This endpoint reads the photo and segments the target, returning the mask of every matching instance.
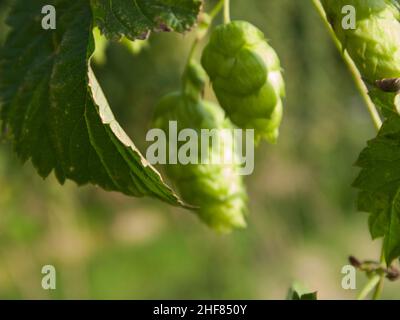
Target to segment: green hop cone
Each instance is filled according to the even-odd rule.
[[[191,163],[183,164],[178,161],[178,164],[167,164],[165,170],[168,176],[175,185],[184,201],[195,207],[198,215],[205,223],[218,232],[225,233],[235,228],[242,228],[246,226],[245,218],[247,197],[242,179],[239,173],[240,166],[236,163],[225,164],[201,164],[202,154],[198,153]],[[176,92],[163,97],[156,107],[153,122],[153,127],[162,129],[169,137],[170,121],[176,121],[178,133],[185,129],[192,129],[198,134],[195,138],[199,150],[201,150],[201,142],[200,133],[201,129],[233,129],[233,125],[218,105],[201,99],[200,93],[204,85],[206,75],[200,65],[192,63],[185,74],[185,87],[184,92]],[[211,143],[206,144],[209,158],[233,156],[232,152],[234,140],[231,134],[222,134],[223,131],[217,130],[218,141],[222,142],[223,148],[211,148]],[[189,145],[189,141],[178,142],[178,150]]]
[[[400,15],[398,3],[394,0],[321,0],[322,4],[326,12],[328,20],[331,24],[337,36],[343,47],[354,61],[370,91],[370,95],[374,102],[386,111],[388,109],[393,110],[395,103],[395,97],[399,89],[397,77],[400,78]],[[355,9],[356,29],[343,28],[342,22],[345,16],[342,12],[345,5],[352,5]]]
[[[279,134],[279,128],[282,118],[282,99],[285,94],[285,88],[278,56],[274,50],[267,42],[263,33],[250,23],[242,21],[236,21],[216,27],[211,36],[210,41],[202,54],[202,64],[211,79],[214,91],[221,105],[234,124],[242,128],[255,129],[256,141],[263,137],[274,144]]]

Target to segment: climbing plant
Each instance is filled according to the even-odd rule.
[[[246,226],[247,196],[238,163],[202,163],[198,157],[189,163],[168,163],[163,167],[172,189],[158,171],[138,149],[116,120],[91,67],[91,61],[96,49],[101,50],[107,41],[119,41],[127,45],[147,39],[154,32],[195,32],[195,39],[184,69],[181,86],[161,99],[155,108],[152,127],[168,132],[170,122],[177,122],[179,130],[189,128],[195,131],[231,129],[254,129],[254,142],[256,146],[265,141],[277,144],[284,107],[285,85],[279,56],[268,42],[264,33],[250,22],[230,19],[230,0],[219,0],[213,8],[200,0],[79,0],[14,0],[7,20],[10,30],[0,55],[0,114],[3,136],[13,143],[15,152],[23,162],[30,161],[41,177],[45,178],[53,172],[61,184],[68,180],[75,181],[78,185],[91,184],[134,197],[149,196],[195,212],[208,226],[221,233]],[[382,257],[377,262],[360,261],[352,256],[350,263],[371,278],[358,297],[365,298],[373,289],[375,299],[380,296],[385,277],[395,281],[399,274],[392,264],[400,255],[400,170],[397,165],[400,154],[400,8],[397,0],[311,0],[350,71],[378,131],[377,135],[360,154],[357,165],[361,170],[353,186],[359,190],[358,209],[369,213],[369,227],[372,238],[383,238]],[[216,152],[207,145],[210,154],[229,154],[234,143],[232,136],[220,135],[224,147]],[[53,9],[57,20],[47,28],[43,26],[44,8]],[[209,82],[212,86],[218,103],[204,100],[203,89]],[[290,297],[296,299],[315,299],[316,295],[292,291]],[[354,27],[343,26],[346,13],[354,14]],[[222,13],[224,22],[217,26],[214,19]],[[196,53],[201,54],[201,59],[196,60]]]

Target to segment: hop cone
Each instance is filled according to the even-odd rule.
[[[201,164],[201,156],[200,152],[197,158],[198,164],[171,164],[166,164],[166,173],[178,189],[182,198],[188,203],[198,208],[196,212],[203,221],[218,232],[228,232],[235,228],[245,227],[246,195],[242,179],[239,173],[239,164]],[[177,121],[178,134],[183,129],[193,129],[197,132],[199,151],[201,148],[200,129],[232,129],[233,125],[225,116],[223,111],[219,106],[201,99],[195,95],[203,86],[205,81],[203,76],[204,70],[198,65],[193,63],[186,74],[187,78],[185,92],[178,92],[167,95],[157,105],[153,121],[154,127],[162,129],[169,135],[169,121]],[[232,134],[222,134],[223,131],[218,131],[218,137],[224,146],[220,150],[213,148],[208,144],[209,157],[216,156],[235,157],[232,153],[233,141]],[[178,142],[178,151],[182,146],[187,142]]]
[[[358,68],[363,78],[369,86],[371,96],[378,105],[385,108],[393,108],[393,104],[395,92],[399,90],[398,83],[395,79],[400,77],[400,15],[398,3],[394,0],[322,0],[323,6],[327,14],[328,19],[343,47],[349,54]],[[341,9],[346,5],[352,5],[356,10],[356,29],[343,29],[342,22],[344,15]]]
[[[271,142],[275,142],[279,134],[279,128],[282,117],[282,100],[285,90],[279,59],[276,53],[266,40],[263,33],[250,23],[242,21],[235,21],[230,23],[216,27],[211,36],[210,41],[203,53],[202,63],[212,82],[214,91],[220,103],[234,124],[242,128],[255,129],[256,139],[265,138]]]

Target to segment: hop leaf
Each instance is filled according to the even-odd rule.
[[[94,20],[99,27],[102,33],[110,39],[118,40],[123,36],[133,41],[137,39],[146,39],[152,31],[169,31],[186,32],[196,23],[198,14],[202,4],[202,0],[137,0],[133,1],[121,0],[92,0],[91,4],[94,15]]]
[[[289,289],[287,295],[287,300],[317,300],[317,292],[310,292],[307,288],[306,290],[305,286],[298,282],[295,282]]]
[[[279,134],[279,127],[282,116],[282,99],[285,89],[278,56],[266,41],[262,32],[250,23],[242,21],[235,21],[228,24],[218,26],[213,32],[209,43],[203,52],[202,63],[212,82],[213,88],[220,103],[233,122],[240,127],[255,129],[257,139],[261,137],[265,138],[271,142],[275,142]]]
[[[201,161],[204,154],[199,153],[195,160],[188,164],[167,164],[166,173],[175,185],[186,202],[197,207],[196,212],[203,221],[218,232],[227,232],[235,228],[245,227],[246,193],[239,171],[239,165],[232,161],[228,164],[214,163],[206,164]],[[169,136],[169,121],[176,121],[178,132],[184,129],[194,129],[197,133],[197,144],[201,149],[201,142],[200,133],[202,129],[216,130],[219,144],[223,148],[213,148],[208,143],[208,159],[225,159],[236,156],[232,154],[233,146],[233,139],[231,134],[224,134],[224,129],[232,129],[233,125],[225,116],[224,112],[218,105],[200,99],[200,93],[202,88],[200,84],[205,76],[198,65],[192,63],[185,75],[186,90],[170,94],[161,99],[156,108],[153,122],[155,127],[164,130]],[[191,141],[178,143],[178,149],[184,145]],[[197,99],[194,94],[195,87],[198,91]]]
[[[398,165],[398,160],[400,156],[400,117],[396,114],[386,120],[377,137],[368,142],[368,146],[364,149],[360,155],[356,164],[362,170],[353,185],[360,190],[358,201],[358,207],[360,211],[365,211],[370,213],[369,224],[371,236],[374,238],[384,237],[384,249],[386,261],[389,264],[400,255],[400,169]]]
[[[45,178],[53,171],[61,184],[70,179],[80,185],[91,183],[109,191],[117,191],[130,196],[152,196],[174,205],[183,205],[176,195],[163,181],[160,175],[145,159],[115,119],[105,96],[90,66],[90,58],[94,51],[93,26],[93,15],[89,1],[51,0],[38,0],[32,1],[16,0],[7,20],[10,28],[7,39],[0,55],[0,120],[20,159],[24,161],[30,160],[41,177]],[[54,5],[57,9],[57,29],[44,31],[40,26],[40,9],[47,4]],[[142,4],[151,11],[150,3]],[[171,6],[179,1],[168,1]],[[191,19],[195,19],[198,14],[193,14]]]

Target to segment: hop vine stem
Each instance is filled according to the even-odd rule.
[[[190,63],[194,57],[198,46],[208,32],[211,26],[213,21],[218,15],[224,7],[224,11],[225,11],[226,5],[227,0],[220,0],[211,10],[209,14],[210,20],[211,18],[210,25],[207,31],[200,36],[196,36],[196,37],[191,46],[188,57],[186,61],[184,73],[184,76]],[[184,82],[183,80],[182,87],[184,90]],[[228,2],[228,6],[229,8],[229,4]]]
[[[368,94],[368,90],[361,76],[361,75],[354,62],[349,55],[343,48],[333,29],[328,21],[325,11],[320,1],[321,0],[311,0],[324,23],[330,35],[343,58],[343,59],[347,66],[364,101],[367,109],[370,115],[376,129],[379,131],[382,125],[382,121],[378,111],[375,105]],[[385,278],[384,274],[375,274],[368,282],[358,295],[357,299],[361,300],[366,298],[373,289],[374,291],[372,298],[373,300],[379,299],[382,292]],[[380,262],[385,265],[384,251],[382,242],[381,257]]]
[[[225,24],[230,23],[231,20],[230,15],[230,0],[225,0],[224,3],[224,20]]]
[[[375,288],[372,299],[375,300],[379,299],[382,293],[384,284],[384,274],[381,274],[379,280],[379,281]],[[384,251],[383,244],[382,246],[381,254],[381,258],[380,260],[381,264],[386,264]]]
[[[361,95],[364,101],[376,129],[379,130],[382,125],[382,121],[375,105],[368,94],[368,90],[366,86],[361,77],[360,73],[357,68],[354,62],[346,51],[344,51],[342,45],[336,36],[334,31],[328,21],[326,15],[325,11],[320,1],[321,0],[312,0],[314,6],[324,22],[336,46],[340,52],[350,72]]]
[[[225,2],[225,0],[220,0],[211,11],[209,15],[210,15],[211,19],[213,19],[217,16],[224,6]]]
[[[385,276],[384,272],[380,272],[373,275],[366,284],[360,292],[357,297],[357,300],[363,300],[373,291],[372,299],[375,300],[379,299],[382,293],[383,289]],[[385,258],[383,249],[382,247],[381,257],[380,261],[383,266],[385,263]]]
[[[363,300],[369,295],[372,290],[378,286],[381,278],[380,275],[374,275],[366,284],[360,292],[357,297],[357,300]]]

